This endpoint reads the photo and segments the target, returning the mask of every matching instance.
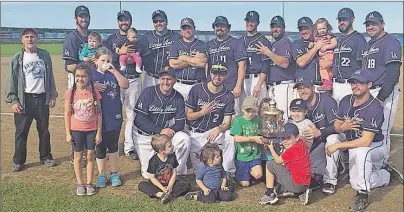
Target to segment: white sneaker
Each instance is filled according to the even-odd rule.
[[[141,68],[136,66],[136,72],[138,73],[142,73],[142,72]]]
[[[120,69],[120,71],[122,71],[126,69],[126,66],[121,66]]]

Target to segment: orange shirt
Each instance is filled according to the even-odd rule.
[[[93,131],[97,129],[97,115],[96,108],[94,104],[93,97],[91,90],[89,91],[82,91],[76,90],[74,94],[74,98],[72,103],[72,107],[73,111],[70,121],[70,129],[77,131]],[[71,96],[71,89],[68,89],[64,95],[65,100],[70,100]],[[98,105],[100,105],[100,101],[101,97],[100,93],[96,90],[95,92]]]

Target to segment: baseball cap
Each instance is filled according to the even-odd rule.
[[[275,16],[271,19],[270,26],[274,26],[272,25],[276,26],[285,27],[285,23],[283,18],[280,16]]]
[[[129,19],[130,20],[132,20],[132,17],[129,11],[123,10],[121,11],[117,14],[117,19],[118,19],[122,16],[123,16]]]
[[[23,36],[29,32],[33,32],[36,36],[38,36],[38,32],[33,28],[26,28],[21,31],[21,36]]]
[[[366,24],[368,22],[372,22],[380,24],[384,23],[384,20],[382,16],[379,12],[375,11],[371,12],[366,16],[366,18],[364,24]]]
[[[90,14],[89,10],[86,6],[82,5],[81,5],[77,7],[76,6],[75,13],[75,17],[77,17],[83,14],[85,14],[89,16],[90,16]]]
[[[369,70],[367,69],[360,69],[356,71],[355,71],[348,80],[349,84],[350,83],[354,80],[356,80],[362,83],[364,83],[371,82],[372,80],[371,74]]]
[[[157,11],[153,12],[152,16],[152,20],[162,20],[166,21],[168,20],[167,17],[166,13],[164,11],[160,10],[155,10]],[[159,17],[161,18],[156,18]]]
[[[290,104],[289,110],[290,109],[294,109],[307,110],[308,108],[307,102],[305,100],[301,99],[294,99]]]
[[[254,11],[249,11],[249,13],[248,11],[244,20],[246,21],[257,22],[258,24],[259,20],[259,16],[258,12]]]
[[[185,26],[189,26],[195,28],[194,21],[190,18],[185,18],[181,20],[181,24],[180,26],[181,28]]]
[[[221,61],[218,61],[216,64],[212,65],[210,70],[212,74],[213,73],[227,73],[228,71],[226,65],[227,64]]]
[[[299,19],[297,25],[298,28],[303,27],[312,27],[313,25],[313,24],[312,20],[308,17],[303,17]]]
[[[299,135],[299,131],[296,125],[292,123],[286,123],[283,127],[283,131],[276,133],[274,135],[279,138],[285,138],[292,135],[296,136]]]
[[[353,13],[352,9],[348,8],[343,8],[338,12],[337,19],[352,19],[350,18],[355,17],[354,15],[354,11]]]
[[[294,88],[296,88],[299,86],[297,85],[303,84],[309,86],[313,86],[314,84],[313,80],[311,80],[307,78],[302,76],[303,77],[298,77],[295,82]]]
[[[159,78],[160,77],[163,75],[168,75],[174,78],[175,78],[175,77],[174,73],[172,69],[167,70],[163,69],[159,74]]]
[[[242,104],[242,109],[246,110],[247,109],[253,109],[258,110],[258,101],[255,97],[251,96],[247,96],[244,100]]]
[[[217,16],[215,19],[214,23],[212,25],[214,26],[218,24],[223,24],[229,26],[230,26],[230,25],[226,17],[222,16]]]

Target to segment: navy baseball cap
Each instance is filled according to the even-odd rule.
[[[284,138],[288,137],[292,135],[297,136],[299,135],[299,131],[296,125],[292,123],[286,123],[283,127],[284,130],[280,132],[273,134],[277,137],[280,138]]]
[[[299,19],[297,25],[298,28],[303,27],[313,27],[313,23],[312,20],[308,17],[303,17]]]
[[[292,100],[292,103],[291,101],[289,109],[293,109],[308,110],[308,106],[306,101],[302,99],[298,98],[300,99],[296,99]]]
[[[367,69],[360,69],[356,71],[355,71],[348,80],[349,83],[352,83],[353,80],[356,80],[362,83],[365,83],[372,82],[372,77],[370,71]]]
[[[285,23],[283,18],[280,16],[275,16],[271,19],[270,26],[272,27],[276,27],[277,26],[285,28],[283,27],[285,27]]]
[[[175,77],[174,73],[172,69],[166,70],[163,69],[159,74],[159,78],[160,77],[164,75],[168,75],[174,78],[175,78]]]
[[[343,8],[338,12],[337,19],[352,19],[350,18],[355,17],[354,14],[353,10],[349,8]]]
[[[152,20],[162,20],[166,21],[168,20],[167,17],[166,13],[164,11],[160,10],[155,10],[157,11],[153,12],[152,16]]]
[[[223,61],[218,61],[217,63],[212,65],[210,69],[210,72],[213,73],[227,73],[228,71],[226,63],[222,62]]]
[[[180,26],[181,28],[185,26],[189,26],[195,28],[195,25],[193,19],[189,18],[185,18],[181,20],[181,24]]]
[[[313,80],[311,80],[305,77],[298,77],[295,81],[294,89],[295,88],[299,87],[298,86],[298,85],[303,84],[309,86],[313,86],[314,84]]]
[[[129,19],[130,20],[132,20],[132,17],[129,11],[123,10],[121,11],[117,14],[117,19],[118,19],[122,16],[123,16]]]
[[[255,22],[259,23],[259,16],[258,12],[254,11],[249,11],[249,13],[248,11],[244,20],[246,21]]]
[[[366,18],[364,24],[366,24],[368,22],[372,22],[380,24],[383,24],[384,22],[384,20],[382,16],[379,12],[375,11],[371,12],[366,16]]]
[[[211,25],[214,26],[219,24],[223,24],[229,26],[230,26],[230,25],[226,17],[222,16],[217,16],[215,19],[214,23]]]
[[[85,14],[89,16],[90,16],[90,14],[89,10],[86,6],[82,5],[81,5],[77,7],[76,6],[75,13],[75,17],[79,17],[81,15]]]

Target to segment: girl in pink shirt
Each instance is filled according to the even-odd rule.
[[[102,120],[101,107],[100,102],[101,96],[97,90],[91,85],[91,77],[90,66],[86,64],[78,64],[74,71],[74,84],[72,88],[67,90],[64,97],[65,99],[65,111],[64,116],[65,120],[66,142],[73,145],[74,153],[74,169],[78,185],[76,189],[77,195],[91,195],[95,194],[95,189],[92,183],[95,144],[101,143],[102,138],[101,134]],[[82,170],[82,150],[87,148],[87,183],[84,185]]]

